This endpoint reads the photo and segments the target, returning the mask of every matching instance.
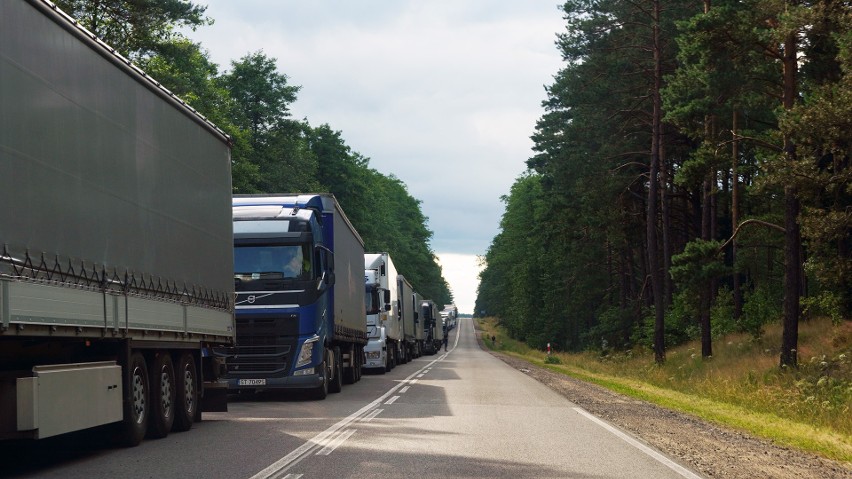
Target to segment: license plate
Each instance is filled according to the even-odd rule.
[[[241,386],[262,386],[266,385],[266,379],[239,379],[238,381],[238,385]]]

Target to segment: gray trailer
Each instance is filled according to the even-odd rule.
[[[207,355],[210,347],[234,343],[230,152],[229,137],[46,0],[0,1],[0,296],[0,439],[37,439],[112,423],[122,443],[135,446],[145,437],[163,437],[171,431],[189,429],[202,408],[224,410],[224,384],[215,380],[220,366]]]
[[[412,358],[412,353],[416,339],[416,334],[415,313],[417,309],[414,297],[414,291],[412,286],[409,282],[403,275],[399,275],[397,281],[398,285],[399,311],[402,324],[402,340],[400,344],[401,349],[399,359],[402,364],[409,362]]]

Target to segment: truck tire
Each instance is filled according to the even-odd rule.
[[[350,366],[345,368],[343,375],[343,380],[344,384],[354,384],[357,380],[356,370],[360,370],[360,365],[358,364],[357,353],[356,355],[357,349],[355,346],[350,346],[349,350],[350,362]]]
[[[119,443],[127,447],[134,447],[141,443],[146,433],[150,414],[149,397],[149,385],[147,367],[144,357],[140,352],[131,353],[127,366],[126,373],[127,384],[126,391],[128,395],[123,402],[123,419],[117,430]]]
[[[179,356],[175,372],[176,380],[176,399],[174,423],[172,427],[172,431],[186,431],[191,428],[195,418],[198,401],[197,372],[193,354],[186,352]]]
[[[333,349],[333,363],[334,367],[333,374],[329,383],[329,392],[334,393],[338,393],[342,391],[343,383],[343,376],[342,355],[339,347],[335,346]]]
[[[173,363],[170,354],[166,351],[158,351],[151,357],[150,378],[151,403],[148,430],[148,438],[165,438],[171,430],[175,417],[176,384]]]
[[[329,362],[328,351],[326,348],[324,361],[316,369],[322,373],[322,383],[316,388],[310,391],[309,395],[312,399],[319,400],[325,400],[329,392]]]

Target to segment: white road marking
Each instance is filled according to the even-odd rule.
[[[424,376],[426,374],[421,374],[417,375],[417,378],[420,378]]]
[[[407,392],[410,386],[403,386],[405,387],[401,388],[399,392],[402,394]]]
[[[604,421],[581,408],[575,406],[575,411],[599,425],[636,448],[687,479],[702,479],[702,478],[653,449],[642,443],[634,438]]]
[[[369,422],[383,411],[383,409],[376,409],[363,418],[362,417],[361,422]]]
[[[386,405],[390,405],[400,398],[400,396],[396,395],[398,396],[394,396],[387,400],[384,404]]]
[[[385,393],[359,410],[320,433],[283,457],[254,475],[249,479],[270,479],[278,476],[309,455],[312,450],[324,446],[329,439],[334,433],[370,413],[385,400],[392,395],[406,383],[410,384],[416,382],[415,376],[444,358],[447,354],[435,359],[419,370],[414,372],[404,380],[395,385]]]
[[[332,452],[350,437],[357,431],[353,429],[350,429],[338,435],[337,438],[332,441],[322,449],[315,454],[328,456]]]

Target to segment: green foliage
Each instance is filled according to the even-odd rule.
[[[785,189],[793,185],[803,208],[799,218],[810,295],[802,301],[808,313],[848,318],[852,309],[852,151],[852,75],[852,14],[847,5],[832,3],[791,5],[770,0],[715,1],[706,13],[695,2],[667,2],[658,23],[650,21],[653,2],[571,1],[563,3],[566,27],[556,43],[566,62],[546,90],[545,111],[536,125],[534,155],[507,197],[501,229],[489,248],[476,307],[498,316],[510,335],[535,347],[553,338],[567,350],[600,349],[603,342],[617,349],[653,344],[654,314],[646,242],[646,231],[656,231],[666,243],[658,248],[672,283],[664,284],[666,343],[671,346],[697,337],[708,312],[712,337],[741,330],[760,338],[767,324],[780,319],[785,277],[785,237],[776,228],[754,227],[737,230],[745,219],[780,225],[785,223]],[[648,225],[644,214],[648,197],[652,106],[649,93],[655,89],[649,30],[652,24],[661,34],[660,64],[665,74],[662,86],[664,129],[660,180],[662,208],[654,224]],[[792,90],[799,92],[799,105],[783,111],[783,43],[794,36],[802,72]],[[783,152],[785,143],[796,147]]]
[[[706,285],[709,280],[716,279],[729,271],[719,258],[721,242],[696,239],[686,244],[684,251],[672,257],[672,265],[670,273],[675,282],[682,288],[695,290]]]
[[[821,316],[830,318],[834,324],[840,324],[843,320],[844,309],[843,298],[839,294],[823,291],[819,295],[808,297],[803,300],[803,310],[805,315],[812,316]]]
[[[698,304],[693,294],[687,290],[683,290],[678,292],[674,297],[673,303],[667,311],[665,316],[666,332],[666,344],[672,346],[681,344],[699,337],[699,328],[698,317],[699,313]]]
[[[734,302],[733,293],[727,286],[723,286],[719,290],[711,308],[711,329],[713,337],[716,338],[739,331],[739,326],[734,317],[734,311],[735,307]]]
[[[180,34],[175,31],[182,27],[195,28],[212,22],[203,15],[207,7],[185,0],[114,0],[110,1],[96,0],[58,0],[54,2],[64,11],[76,19],[86,28],[124,56],[134,61],[139,60],[159,51],[162,46],[180,38]]]
[[[562,364],[562,362],[559,358],[558,356],[552,355],[547,355],[546,357],[545,355],[544,363],[547,364]]]
[[[769,287],[759,286],[750,292],[746,293],[743,309],[744,314],[741,323],[741,330],[750,334],[755,339],[760,338],[764,331],[764,325],[777,321],[781,314],[781,299],[778,291],[772,292]]]

